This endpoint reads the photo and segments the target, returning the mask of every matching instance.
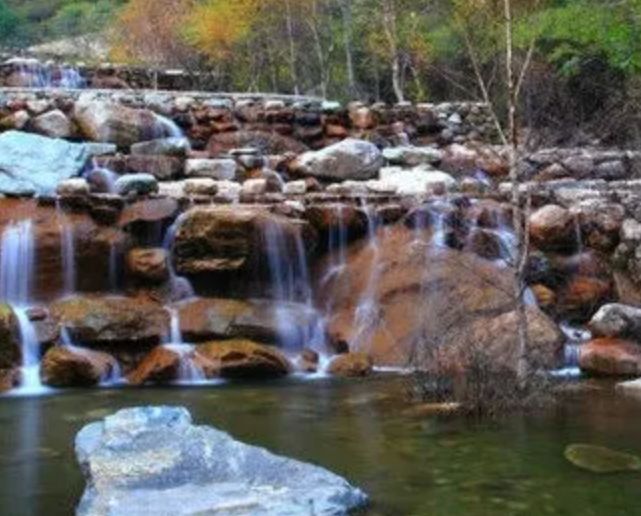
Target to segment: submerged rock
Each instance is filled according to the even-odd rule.
[[[564,454],[566,459],[579,468],[595,473],[600,474],[616,473],[630,471],[637,471],[641,470],[641,458],[635,455],[630,454],[617,451],[604,447],[585,444],[575,444],[567,447]]]
[[[89,158],[89,154],[86,145],[70,143],[63,140],[50,138],[16,131],[9,131],[0,135],[0,193],[19,196],[38,195],[50,195],[54,193],[59,182],[81,174]]]
[[[87,481],[87,487],[76,512],[77,516],[130,516],[148,514],[156,516],[203,516],[207,514],[243,516],[295,516],[313,514],[317,516],[346,516],[351,510],[367,505],[367,496],[344,479],[322,468],[273,454],[264,449],[244,444],[213,428],[193,425],[186,408],[146,407],[123,410],[103,421],[86,426],[76,437],[76,454]]]

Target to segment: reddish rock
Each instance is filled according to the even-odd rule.
[[[533,244],[537,247],[544,250],[570,250],[575,249],[578,243],[578,229],[575,219],[572,215],[569,210],[556,205],[548,205],[533,213],[530,217],[530,236]]]
[[[126,206],[122,212],[118,222],[121,227],[125,228],[137,224],[144,225],[158,223],[167,223],[175,218],[180,210],[178,204],[175,199],[163,198],[156,199],[147,199],[135,202]]]
[[[178,380],[180,375],[180,366],[182,358],[180,353],[165,346],[161,346],[154,349],[146,356],[142,362],[127,378],[129,384],[136,386],[142,385],[146,383],[160,383],[158,384],[170,383]]]
[[[230,340],[205,344],[197,346],[197,352],[206,359],[212,362],[222,377],[234,378],[279,377],[286,375],[293,369],[285,356],[274,348],[245,340]]]
[[[152,249],[134,249],[130,250],[127,256],[127,266],[129,274],[138,282],[153,284],[157,284],[162,283],[168,280],[170,276],[169,265],[169,258],[165,249],[158,248]]]
[[[347,354],[339,355],[330,362],[328,369],[328,373],[335,376],[346,377],[360,377],[369,376],[373,370],[373,363],[372,359],[369,355],[362,353],[349,353]]]
[[[268,132],[250,131],[237,131],[237,132],[214,134],[208,144],[208,150],[211,156],[215,157],[220,155],[225,154],[234,149],[245,148],[254,148],[260,151],[263,155],[284,154],[290,152],[297,154],[305,152],[309,148],[292,138]]]
[[[106,380],[117,367],[117,362],[113,357],[105,353],[79,348],[53,347],[44,356],[41,365],[41,376],[44,384],[54,387],[85,387],[98,385],[101,381]]]
[[[577,276],[572,278],[558,294],[557,310],[561,313],[573,315],[581,317],[590,317],[600,306],[611,298],[613,290],[612,282],[606,279],[583,276]]]
[[[579,363],[583,372],[597,376],[639,376],[641,373],[641,346],[637,343],[625,340],[610,338],[603,338],[594,340],[580,348]]]

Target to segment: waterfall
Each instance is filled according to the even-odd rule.
[[[371,254],[371,264],[368,278],[366,288],[356,308],[353,323],[355,331],[349,346],[351,351],[356,351],[367,345],[377,327],[380,322],[379,305],[376,297],[378,284],[380,276],[380,251],[377,233],[379,227],[379,223],[374,209],[364,204],[363,209],[367,219],[368,235],[368,244]]]
[[[65,221],[61,229],[62,245],[62,260],[64,275],[64,289],[65,295],[71,295],[75,293],[76,289],[75,251],[75,238],[73,225],[66,221]]]
[[[205,382],[206,378],[203,372],[194,362],[195,348],[193,345],[178,343],[174,343],[170,344],[164,344],[163,347],[169,351],[176,353],[180,358],[177,384],[184,384],[191,385]]]
[[[184,297],[193,297],[195,294],[193,287],[187,278],[177,275],[173,264],[172,255],[172,250],[174,245],[176,234],[185,217],[185,214],[181,214],[167,230],[164,236],[162,243],[163,248],[167,252],[168,260],[168,267],[172,292],[180,292],[184,293]]]
[[[92,186],[92,191],[99,191],[103,193],[115,194],[116,190],[115,184],[119,176],[106,166],[99,166],[96,159],[92,157],[91,166],[87,168],[83,175]],[[99,184],[98,188],[95,187]]]
[[[585,344],[591,340],[592,336],[591,332],[585,328],[575,326],[569,323],[561,323],[560,328],[565,336],[566,340],[564,350],[564,364],[562,368],[552,372],[552,375],[562,377],[573,377],[580,376],[581,372],[579,366],[579,362],[580,348]]]
[[[330,258],[330,262],[326,272],[322,278],[320,283],[323,287],[341,273],[346,268],[346,252],[348,236],[347,231],[347,227],[345,223],[344,206],[339,204],[335,206],[337,224],[331,227],[328,234],[328,251]]]
[[[154,114],[156,124],[153,132],[152,139],[172,138],[184,138],[185,136],[183,131],[174,121],[167,117],[158,114]]]
[[[117,360],[114,357],[113,366],[101,377],[100,385],[104,387],[109,387],[122,384],[124,383],[124,376],[121,368]],[[67,348],[75,354],[87,356],[89,351],[75,344],[68,328],[62,326],[60,334],[63,347]]]
[[[180,318],[178,309],[170,307],[166,307],[165,310],[169,313],[170,317],[170,324],[169,331],[166,338],[166,344],[184,344],[184,342],[180,328]]]
[[[19,326],[22,360],[22,381],[19,393],[30,394],[41,392],[43,389],[40,378],[40,347],[35,327],[29,318],[28,307],[31,297],[35,265],[35,245],[32,220],[28,219],[9,225],[2,234],[0,266],[0,300],[11,305],[15,314]]]

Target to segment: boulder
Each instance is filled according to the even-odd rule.
[[[56,188],[56,193],[62,197],[68,197],[85,196],[90,194],[90,184],[83,178],[72,178],[60,182]]]
[[[636,340],[641,342],[641,308],[619,304],[608,304],[601,307],[598,311],[592,318],[589,324],[589,327],[595,337],[628,338]]]
[[[176,200],[167,198],[158,198],[156,199],[145,199],[129,204],[123,209],[118,223],[120,227],[129,228],[138,225],[144,225],[144,226],[161,223],[165,224],[175,219],[179,212],[179,206]]]
[[[438,148],[432,147],[395,147],[391,148],[387,148],[383,150],[383,155],[390,165],[413,168],[422,165],[438,165],[443,158],[443,153]]]
[[[22,359],[22,354],[20,344],[20,338],[18,324],[15,314],[10,306],[6,304],[0,304],[0,370],[10,370],[21,365]]]
[[[318,151],[311,151],[303,154],[293,163],[292,167],[297,173],[321,179],[342,181],[347,180],[366,180],[374,178],[384,164],[384,159],[380,150],[374,145],[366,141],[354,139],[347,139]]]
[[[160,284],[170,279],[169,258],[165,249],[161,248],[149,248],[145,249],[138,248],[130,250],[127,256],[127,268],[130,276],[139,282],[149,284]]]
[[[70,138],[73,134],[73,125],[63,112],[59,110],[53,110],[40,115],[34,118],[31,123],[33,131],[44,136],[52,138]]]
[[[75,445],[77,458],[86,479],[86,488],[76,512],[77,516],[103,516],[107,506],[110,516],[129,516],[147,514],[158,516],[195,516],[209,514],[244,516],[288,516],[306,514],[311,506],[315,516],[346,516],[367,503],[366,495],[342,478],[322,468],[273,454],[264,449],[244,444],[211,427],[193,425],[189,414],[185,408],[145,407],[124,410],[83,428],[77,436]]]
[[[170,156],[184,158],[191,148],[188,139],[183,137],[168,137],[135,143],[131,145],[130,151],[133,156],[144,156],[155,155]]]
[[[261,208],[238,206],[218,206],[214,207],[193,208],[185,214],[177,230],[174,247],[175,264],[180,274],[192,274],[245,270],[252,266],[257,266],[264,257],[268,247],[264,241],[266,233],[270,228],[283,236],[283,244],[290,247],[302,230],[302,226],[291,220],[274,215]],[[287,256],[287,249],[282,249],[283,255]]]
[[[291,372],[292,366],[286,357],[275,348],[263,345],[247,340],[226,340],[228,341],[212,342],[197,346],[197,353],[211,362],[215,370],[219,371],[220,376],[227,378],[268,378],[285,376]]]
[[[141,196],[147,195],[158,192],[158,181],[153,175],[147,174],[133,174],[119,177],[115,183],[115,189],[118,194],[122,196],[134,195]]]
[[[609,279],[589,276],[577,275],[569,279],[566,284],[558,293],[556,310],[561,314],[568,315],[584,319],[592,316],[599,306],[611,299],[613,291],[613,284]]]
[[[57,185],[62,181],[80,175],[87,163],[89,158],[86,146],[32,134],[15,131],[8,131],[0,135],[0,194],[6,194],[18,196],[41,195],[54,195]]]
[[[435,170],[428,167],[418,167],[408,170],[395,167],[388,167],[380,170],[380,179],[379,186],[395,192],[397,195],[408,196],[416,196],[425,195],[429,193],[444,193],[453,190],[456,185],[456,180],[447,173]]]
[[[632,377],[641,375],[641,345],[627,340],[606,338],[596,339],[584,345],[580,348],[579,363],[581,370],[588,374],[596,376],[613,376]]]
[[[548,250],[571,250],[576,248],[579,236],[575,219],[570,211],[560,206],[554,205],[547,205],[532,214],[529,221],[530,227],[530,234],[533,244],[541,249]]]
[[[101,101],[90,98],[81,98],[76,103],[73,118],[85,138],[97,142],[113,143],[121,147],[125,148],[139,142],[157,138],[172,136],[168,127],[152,112],[148,110],[131,108],[115,102]]]
[[[139,386],[149,383],[160,384],[166,384],[179,380],[180,376],[181,363],[183,359],[183,355],[179,352],[170,346],[161,346],[154,349],[146,356],[138,367],[133,372],[128,375],[127,380],[130,385]]]
[[[451,351],[451,360],[464,366],[470,349],[481,347],[496,361],[516,367],[515,351],[518,347],[515,308],[512,296],[514,288],[512,271],[501,265],[483,259],[473,254],[444,247],[436,248],[418,241],[413,230],[397,225],[379,234],[376,258],[372,260],[371,249],[366,246],[356,246],[346,252],[346,266],[320,289],[321,304],[328,307],[329,330],[335,344],[345,343],[351,350],[370,354],[377,366],[428,366],[434,346]],[[564,343],[563,335],[549,318],[534,306],[529,309],[531,348],[539,363],[555,367],[559,365]]]
[[[96,160],[98,165],[115,173],[120,175],[133,174],[148,174],[153,176],[160,181],[168,181],[180,177],[183,173],[184,166],[183,159],[174,156],[160,155],[120,155],[113,157],[104,157]]]
[[[61,300],[52,304],[50,310],[54,318],[58,321],[59,325],[67,330],[72,341],[89,345],[122,344],[159,344],[166,333],[169,326],[169,317],[167,311],[161,306],[142,299],[119,297],[91,297],[87,296]]]
[[[338,356],[331,360],[327,372],[332,375],[342,377],[362,377],[369,376],[373,370],[373,362],[371,357],[364,353],[346,353]]]
[[[208,178],[216,180],[235,180],[237,171],[237,163],[232,159],[188,159],[185,164],[185,175],[188,177],[195,177]]]
[[[264,343],[276,345],[286,345],[292,349],[300,349],[310,344],[309,340],[318,323],[318,314],[307,306],[302,304],[253,299],[248,300],[228,299],[199,298],[183,302],[176,306],[179,317],[181,334],[188,342],[203,342],[216,339],[245,338]]]
[[[183,191],[186,196],[215,196],[218,192],[218,183],[214,180],[210,178],[195,178],[185,180],[184,183]]]
[[[41,376],[43,383],[52,387],[84,387],[95,386],[108,379],[118,367],[116,360],[108,354],[91,350],[74,347],[61,347],[57,346],[50,349],[44,356],[41,363]]]
[[[216,157],[227,154],[234,149],[252,148],[257,150],[261,155],[277,155],[289,153],[300,154],[309,149],[306,146],[295,139],[277,134],[273,132],[253,131],[242,131],[214,134],[210,140],[207,147],[211,156]]]

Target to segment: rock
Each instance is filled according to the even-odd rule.
[[[61,181],[80,175],[85,167],[89,157],[85,146],[81,144],[70,143],[59,139],[52,139],[37,135],[14,131],[8,131],[0,135],[0,193],[19,196],[40,195],[52,195]]]
[[[161,223],[166,224],[175,219],[179,211],[178,203],[174,199],[162,198],[156,199],[144,199],[127,205],[122,212],[118,223],[120,227],[127,228],[138,225],[144,225],[144,226]]]
[[[122,196],[135,195],[142,196],[158,192],[158,182],[155,177],[149,174],[132,174],[118,178],[115,183],[115,188],[117,193]]]
[[[305,145],[294,139],[271,132],[253,131],[241,131],[243,130],[229,133],[221,133],[213,135],[209,142],[207,147],[211,156],[217,157],[226,154],[235,149],[250,148],[257,149],[261,155],[277,155],[289,153],[300,154],[308,150]]]
[[[231,181],[219,181],[217,185],[218,189],[218,195],[221,199],[225,199],[231,202],[235,202],[239,199],[242,188],[241,184]]]
[[[301,174],[321,179],[336,180],[365,180],[374,178],[384,163],[384,158],[376,146],[366,141],[354,139],[347,139],[318,151],[311,151],[299,156],[292,166],[295,171]]]
[[[148,344],[152,345],[160,343],[166,333],[169,326],[169,315],[161,306],[141,299],[120,297],[76,297],[55,302],[51,305],[50,310],[54,318],[67,330],[72,341],[85,345],[126,344]]]
[[[228,378],[260,378],[279,377],[289,374],[293,368],[287,358],[275,348],[263,345],[247,340],[228,340],[203,344],[197,346],[197,352],[212,363],[214,368],[219,371],[220,376]]]
[[[166,250],[162,248],[155,248],[151,249],[134,249],[130,250],[127,256],[127,268],[130,275],[137,281],[148,284],[159,284],[169,280],[170,276],[169,261]]]
[[[641,470],[641,458],[634,455],[613,450],[608,448],[586,444],[575,444],[567,447],[564,453],[566,459],[578,468],[599,474],[606,474],[635,471]]]
[[[328,367],[328,373],[335,376],[344,377],[360,377],[369,376],[373,370],[373,362],[371,357],[364,353],[350,353],[339,355],[332,360]]]
[[[453,190],[456,185],[456,180],[449,174],[424,167],[418,167],[410,170],[406,170],[395,167],[390,167],[380,170],[380,183],[385,189],[394,190],[397,195],[418,196],[430,193],[442,193]]]
[[[578,222],[583,238],[583,244],[587,247],[605,252],[610,252],[618,245],[620,238],[620,234],[625,217],[625,209],[622,205],[600,201],[582,201],[570,209],[571,213]]]
[[[296,180],[298,181],[293,181],[285,183],[283,187],[283,193],[286,195],[303,195],[307,193],[307,183],[303,180]]]
[[[94,99],[81,97],[76,103],[73,118],[84,136],[89,140],[97,142],[112,143],[124,148],[139,142],[148,140],[152,137],[159,138],[171,135],[168,128],[162,124],[157,115],[147,109],[134,109],[115,102],[99,101]]]
[[[556,309],[560,314],[570,315],[581,318],[588,318],[592,316],[597,307],[610,300],[613,292],[613,286],[611,281],[603,278],[579,275],[570,278],[564,287],[558,292]]]
[[[55,346],[50,349],[42,359],[41,368],[41,375],[43,383],[52,387],[85,387],[94,386],[109,378],[118,367],[116,360],[108,354],[86,349]]]
[[[258,196],[263,195],[267,192],[268,183],[266,179],[260,178],[258,179],[249,179],[245,181],[242,185],[241,196],[246,196],[250,198],[254,196]]]
[[[362,235],[367,231],[367,218],[364,212],[355,208],[352,204],[335,204],[318,204],[309,206],[305,212],[304,216],[314,229],[324,237],[328,237],[331,234],[338,238],[345,238],[349,240]]]
[[[285,218],[274,215],[261,208],[238,206],[221,206],[215,207],[194,208],[186,213],[176,233],[174,248],[174,257],[178,272],[182,274],[194,274],[210,272],[249,270],[253,266],[257,266],[265,256],[266,250],[264,243],[265,232],[270,228],[277,232],[282,233],[285,244],[291,243],[302,230],[301,225]]]
[[[110,516],[132,516],[136,514],[152,514],[156,516],[193,516],[211,514],[242,516],[291,516],[306,513],[311,506],[315,516],[344,516],[367,503],[366,495],[343,479],[319,467],[272,454],[266,450],[244,444],[213,428],[193,425],[187,409],[166,407],[146,407],[123,410],[103,421],[86,426],[76,437],[76,456],[86,479],[87,486],[76,512],[77,516],[101,516],[108,505]]]
[[[319,322],[317,313],[303,304],[277,302],[270,300],[248,299],[250,300],[199,298],[180,303],[176,308],[179,316],[181,334],[189,342],[205,342],[209,340],[236,338],[246,338],[268,344],[279,345],[287,344],[290,349],[300,349],[310,344],[307,340]]]
[[[187,196],[215,196],[218,192],[218,183],[214,180],[210,178],[197,178],[193,179],[188,179],[184,181],[183,193]]]
[[[84,178],[71,178],[63,181],[59,183],[56,189],[57,194],[62,197],[66,197],[85,196],[90,194],[90,185]]]
[[[335,342],[348,344],[351,350],[370,354],[377,366],[408,366],[425,365],[432,343],[451,350],[451,359],[465,365],[469,351],[480,346],[496,361],[510,362],[509,366],[515,366],[515,358],[518,347],[515,308],[511,295],[514,289],[512,272],[504,267],[466,252],[448,248],[432,249],[417,241],[415,231],[396,224],[378,235],[377,281],[372,284],[372,255],[368,246],[348,250],[346,267],[322,287],[319,302],[328,307],[329,332]],[[533,307],[529,311],[532,350],[538,361],[556,368],[562,356],[564,337],[553,322],[539,310]],[[354,322],[357,308],[360,312],[359,322]],[[364,300],[367,300],[368,312],[363,313]]]
[[[232,159],[188,159],[185,164],[185,175],[188,177],[197,177],[208,178],[216,180],[227,180],[231,181],[236,178],[237,168],[236,162]]]
[[[149,383],[160,384],[165,384],[174,382],[180,379],[180,372],[183,355],[171,346],[161,346],[154,349],[146,356],[138,367],[133,372],[128,375],[127,380],[130,385],[139,386]]]
[[[560,206],[554,205],[548,205],[533,213],[530,217],[530,234],[533,244],[543,250],[571,250],[575,248],[578,243],[578,236],[576,222],[570,211]]]
[[[579,363],[581,370],[589,374],[597,376],[637,376],[641,374],[641,345],[630,341],[618,339],[602,338],[604,339],[596,339],[580,347]]]
[[[25,110],[21,110],[14,112],[4,118],[0,119],[0,128],[4,130],[23,130],[31,120],[29,113]]]
[[[437,165],[442,161],[443,153],[439,149],[432,147],[395,147],[391,148],[387,148],[383,150],[383,155],[390,165],[413,168],[422,165]]]
[[[14,311],[8,304],[0,304],[0,370],[11,370],[21,365],[22,357],[18,324]]]
[[[628,338],[636,340],[641,342],[641,308],[619,304],[608,304],[601,307],[589,323],[589,327],[595,337]]]
[[[171,137],[139,142],[132,144],[130,151],[132,155],[157,155],[170,156],[184,158],[191,147],[188,139],[183,137]]]
[[[637,395],[641,394],[641,379],[636,380],[618,383],[616,389],[624,393]]]
[[[160,181],[167,181],[182,176],[184,167],[183,160],[174,156],[158,155],[119,155],[115,157],[100,158],[96,160],[99,165],[120,175],[133,174],[148,174],[153,176]]]
[[[73,134],[73,127],[70,121],[62,111],[58,110],[53,110],[38,116],[31,121],[32,125],[33,131],[44,136],[52,138],[70,138]]]

